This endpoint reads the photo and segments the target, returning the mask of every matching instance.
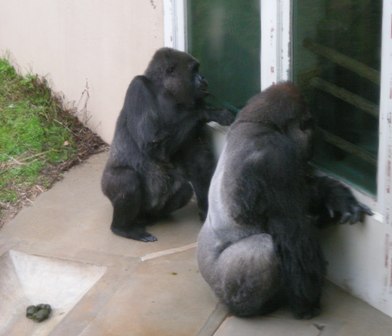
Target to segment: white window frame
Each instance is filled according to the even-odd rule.
[[[381,60],[381,78],[380,101],[379,139],[378,177],[377,183],[378,187],[378,200],[380,207],[383,211],[385,224],[392,228],[392,32],[392,0],[383,0],[383,7],[382,41]]]
[[[186,0],[164,0],[163,4],[164,18],[164,46],[174,48],[183,51],[187,51],[187,33],[186,29],[187,25],[187,20],[186,22],[187,15],[186,4],[187,4]]]
[[[260,57],[261,71],[261,76],[260,81],[262,90],[277,82],[290,79],[291,59],[290,35],[291,33],[291,0],[280,0],[276,1],[260,0],[261,24],[261,53]]]

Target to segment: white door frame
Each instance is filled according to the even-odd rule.
[[[163,4],[164,20],[164,46],[169,47],[183,51],[187,51],[187,33],[186,29],[187,25],[186,18],[186,0],[164,0]]]
[[[382,45],[381,56],[381,78],[380,101],[379,139],[378,177],[378,195],[379,203],[384,215],[385,223],[392,228],[392,32],[392,0],[384,0],[383,5]]]
[[[261,53],[260,57],[261,71],[261,89],[263,90],[271,85],[281,81],[290,79],[291,63],[291,50],[290,46],[291,22],[291,0],[278,0],[276,1],[260,0],[261,22]]]

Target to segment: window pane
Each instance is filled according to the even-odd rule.
[[[371,193],[376,193],[376,186],[380,76],[381,22],[382,0],[294,0],[294,20],[293,77],[295,82],[302,87],[320,126],[320,138],[317,144],[314,161],[316,165]]]
[[[208,1],[188,0],[187,4],[188,12],[188,51],[201,62],[201,72],[208,78],[210,91],[221,103],[226,102],[239,108],[243,106],[250,97],[260,91],[260,0],[220,0]]]

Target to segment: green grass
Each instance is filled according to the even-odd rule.
[[[75,124],[80,129],[81,125],[74,116],[63,110],[61,102],[53,96],[45,81],[34,75],[20,76],[6,59],[0,59],[0,222],[1,220],[1,209],[5,209],[27,194],[35,186],[41,189],[47,188],[53,181],[50,171],[63,164],[75,160],[78,154],[78,138],[75,132]]]

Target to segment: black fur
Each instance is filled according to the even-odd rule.
[[[311,318],[319,313],[321,293],[326,266],[319,244],[316,228],[335,221],[356,222],[365,214],[371,214],[370,210],[355,199],[349,189],[333,179],[313,175],[308,164],[312,151],[313,120],[297,89],[291,83],[282,83],[273,86],[252,98],[240,113],[230,129],[211,184],[209,196],[210,205],[206,221],[200,233],[198,241],[198,260],[201,273],[217,295],[235,315],[244,316],[263,314],[276,308],[286,300],[297,318]]]
[[[108,161],[102,177],[102,190],[113,204],[113,217],[111,229],[115,234],[125,237],[147,242],[157,240],[154,236],[145,231],[146,225],[186,205],[195,191],[200,211],[200,215],[204,220],[208,207],[208,188],[215,165],[210,140],[205,128],[207,122],[214,121],[226,125],[230,124],[234,119],[231,113],[225,110],[219,111],[205,108],[203,99],[207,94],[207,81],[198,73],[199,63],[193,57],[183,52],[163,47],[155,53],[143,76],[136,76],[130,84],[126,94],[124,105],[118,118]]]

